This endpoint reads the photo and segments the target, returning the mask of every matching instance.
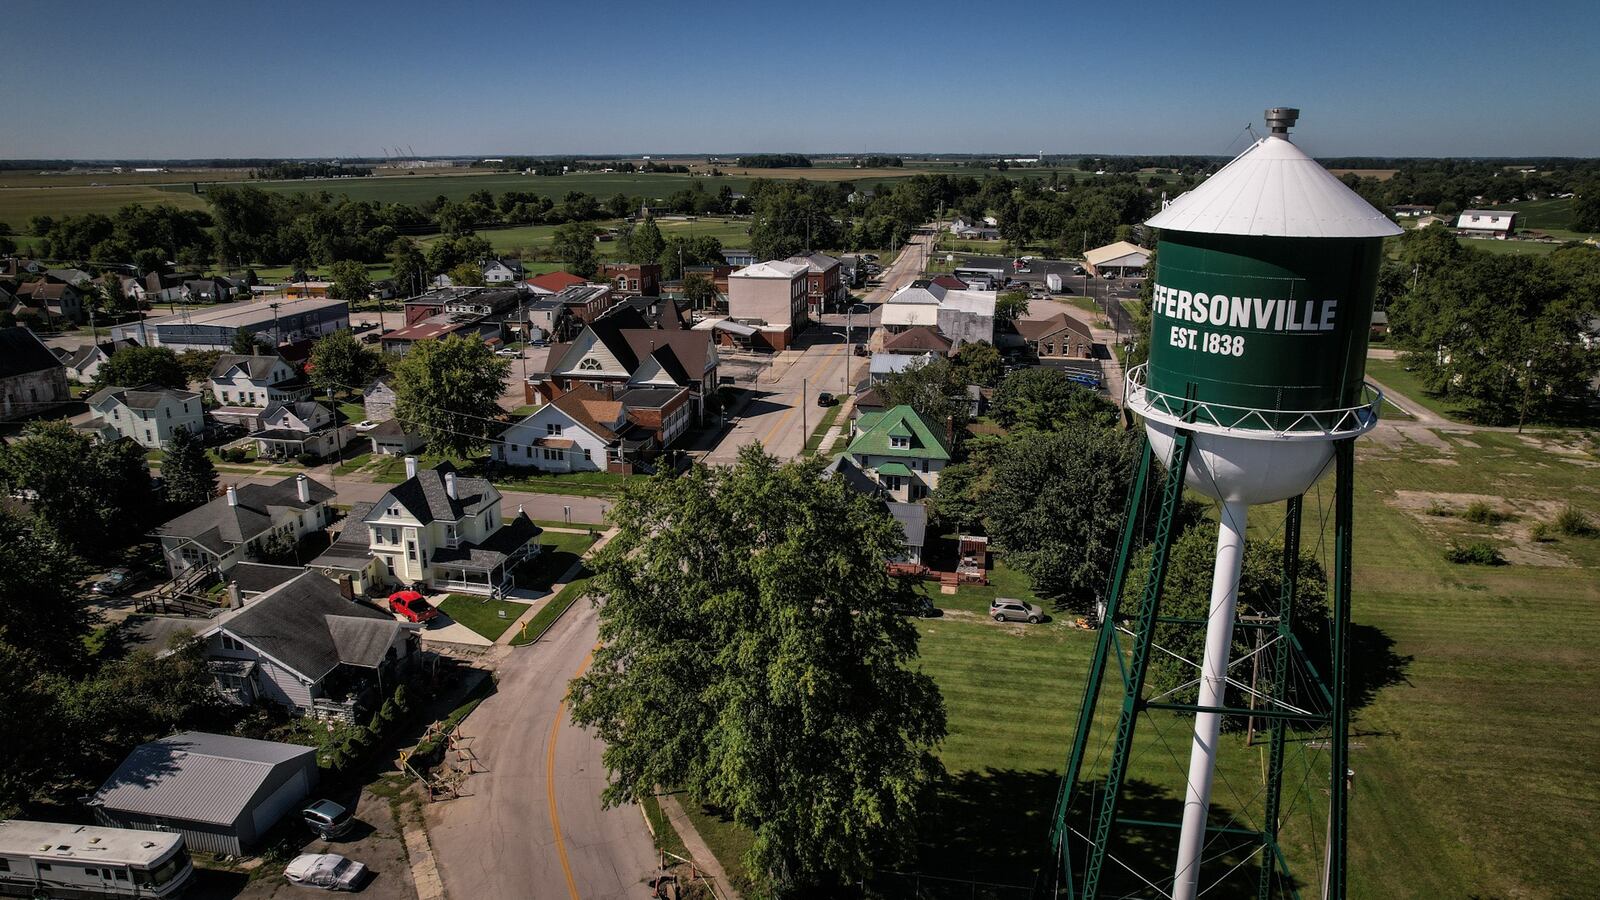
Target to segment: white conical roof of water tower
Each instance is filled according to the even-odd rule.
[[[1272,134],[1257,142],[1194,189],[1178,197],[1146,222],[1152,227],[1195,233],[1314,238],[1372,238],[1400,234],[1403,230],[1281,134]]]

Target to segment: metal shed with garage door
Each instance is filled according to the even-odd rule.
[[[88,801],[99,821],[109,826],[182,833],[191,850],[238,856],[257,846],[278,821],[305,801],[318,778],[316,751],[312,747],[198,732],[186,732],[141,745],[132,752]]]

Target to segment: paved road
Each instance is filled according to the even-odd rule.
[[[509,514],[520,504],[531,518],[565,522],[564,508],[571,508],[571,522],[583,524],[599,524],[610,507],[610,501],[597,498],[550,494],[503,491],[503,510]],[[311,476],[336,489],[336,503],[374,502],[395,485],[361,480],[351,476],[332,478],[325,472],[312,471]],[[219,474],[219,481],[226,484],[274,484],[282,480],[282,475],[241,475],[224,472]]]
[[[606,780],[599,739],[571,725],[563,699],[568,681],[585,667],[597,638],[597,615],[586,603],[580,603],[537,644],[509,651],[498,669],[498,692],[484,701],[461,726],[488,772],[472,775],[466,785],[469,796],[428,806],[426,813],[429,835],[448,897],[475,900],[596,900],[650,896],[644,882],[655,871],[656,853],[639,809],[631,806],[603,810],[598,796]]]
[[[759,441],[769,453],[784,459],[796,457],[803,451],[808,436],[826,410],[816,405],[817,394],[825,391],[835,395],[848,394],[855,381],[863,377],[868,364],[867,358],[855,356],[840,334],[815,328],[803,334],[797,346],[805,349],[784,351],[754,384],[746,386],[746,401],[736,409],[732,426],[702,459],[710,464],[732,465],[743,447]]]

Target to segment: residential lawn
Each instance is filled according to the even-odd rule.
[[[829,407],[816,425],[806,443],[804,453],[808,455],[814,455],[820,451],[822,441],[825,437],[829,428],[833,426],[837,420],[843,407],[843,400],[836,400],[834,404]]]
[[[541,590],[547,590],[578,561],[594,542],[587,533],[561,532],[547,532],[540,536],[541,551],[538,556],[520,565],[515,571],[518,586]]]
[[[438,608],[454,620],[492,641],[497,640],[528,608],[529,604],[507,600],[499,600],[470,595],[452,594],[439,604]]]
[[[1444,418],[1457,421],[1469,421],[1463,405],[1430,393],[1417,375],[1405,369],[1405,365],[1402,359],[1382,359],[1368,358],[1366,368],[1367,375],[1398,392],[1405,398]],[[1386,406],[1385,414],[1393,407]]]
[[[1497,255],[1544,255],[1552,252],[1562,245],[1555,243],[1532,241],[1483,239],[1479,238],[1462,238],[1460,242],[1462,246]]]
[[[515,491],[597,497],[613,497],[619,494],[623,483],[633,476],[607,472],[580,472],[561,474],[543,474],[533,470],[526,474],[514,474],[498,473],[494,478],[495,486],[503,491]]]
[[[335,476],[348,475],[365,466],[373,459],[372,451],[366,451],[352,456],[347,455],[342,463],[336,465],[332,471]]]
[[[1589,894],[1590,823],[1600,799],[1600,718],[1587,714],[1600,688],[1600,538],[1562,537],[1548,544],[1532,544],[1527,530],[1568,501],[1600,520],[1594,456],[1571,443],[1555,452],[1542,446],[1560,436],[1440,431],[1447,450],[1412,442],[1393,447],[1368,438],[1358,443],[1352,683],[1357,705],[1352,719],[1351,898],[1566,897]],[[884,869],[1010,885],[1031,885],[1047,843],[1055,798],[1096,633],[1070,627],[1068,615],[1039,626],[997,625],[980,614],[992,593],[1029,598],[1023,578],[1000,564],[989,587],[965,587],[953,598],[928,585],[942,617],[918,621],[922,666],[939,683],[948,710],[949,734],[940,752],[949,774],[921,820],[919,859],[884,863]],[[1123,816],[1176,818],[1180,805],[1190,720],[1147,711],[1136,734]],[[1324,836],[1327,753],[1301,735],[1288,750],[1282,840],[1303,889],[1317,882]],[[1231,731],[1222,740],[1213,822],[1258,823],[1264,750]],[[1425,514],[1417,497],[1403,492],[1437,492],[1457,510],[1473,495],[1485,495],[1518,518],[1493,526]],[[1330,562],[1332,485],[1325,481],[1309,494],[1301,546]],[[1085,778],[1104,773],[1108,732],[1121,699],[1114,666],[1100,703]],[[1457,566],[1442,559],[1446,543],[1490,539],[1512,560],[1502,567]],[[733,871],[748,835],[693,808],[696,824]],[[1170,838],[1157,834],[1151,842],[1119,844],[1119,859],[1140,858],[1157,875],[1171,865]],[[1216,896],[1242,896],[1254,885],[1255,865],[1247,861]],[[1253,534],[1273,535],[1282,513],[1256,506]],[[1226,853],[1205,871],[1213,879],[1243,857]],[[948,896],[970,896],[965,883]]]
[[[537,612],[521,630],[518,636],[512,640],[512,646],[521,646],[535,641],[574,603],[580,601],[587,592],[590,576],[586,568],[584,575],[567,584],[560,592],[546,601],[544,607]]]
[[[164,451],[159,449],[146,449],[145,454],[147,461],[158,464],[164,460]]]
[[[718,810],[706,806],[681,791],[678,798],[694,828],[716,857],[732,882],[732,887],[753,900],[762,895],[755,891],[742,860],[744,855],[753,843],[753,834],[747,829],[734,823],[730,817]]]
[[[640,805],[649,823],[655,838],[655,843],[658,849],[685,859],[689,859],[689,854],[676,830],[664,813],[656,796],[648,795],[640,798]]]
[[[358,402],[343,401],[338,404],[337,411],[343,417],[342,421],[348,424],[364,421],[366,417],[364,406]]]

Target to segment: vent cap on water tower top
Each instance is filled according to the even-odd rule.
[[[1180,196],[1146,222],[1152,227],[1206,234],[1319,238],[1373,238],[1400,234],[1403,230],[1290,141],[1286,133],[1299,117],[1299,109],[1275,106],[1265,112],[1271,133],[1257,142],[1194,189]]]

